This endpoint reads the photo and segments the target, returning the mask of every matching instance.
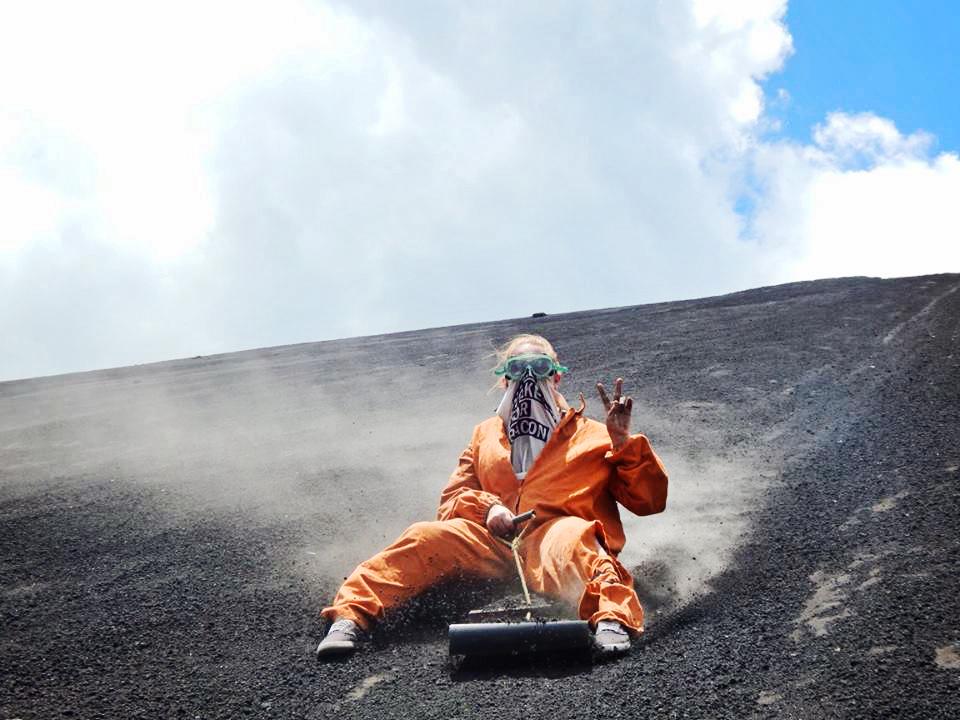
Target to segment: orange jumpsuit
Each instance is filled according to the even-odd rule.
[[[643,630],[643,614],[629,571],[615,558],[626,543],[617,502],[639,516],[661,512],[666,504],[667,475],[645,436],[634,434],[622,448],[613,453],[606,425],[584,417],[581,410],[568,409],[520,484],[512,468],[510,443],[501,417],[495,416],[479,424],[441,496],[436,521],[414,523],[388,548],[358,566],[342,585],[332,605],[321,612],[322,617],[351,619],[366,630],[386,612],[449,577],[508,578],[517,572],[510,548],[493,538],[484,523],[491,505],[502,504],[517,514],[533,508],[537,513],[524,533],[520,548],[526,582],[532,591],[575,602],[579,616],[594,625],[601,619],[616,620],[636,633]]]

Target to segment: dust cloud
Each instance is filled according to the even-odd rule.
[[[171,522],[201,522],[216,515],[237,522],[286,525],[293,529],[296,567],[311,577],[337,578],[397,536],[411,522],[434,517],[438,496],[477,422],[491,415],[501,396],[491,389],[489,335],[461,331],[453,344],[440,330],[423,333],[264,350],[0,385],[0,447],[6,460],[0,478],[5,493],[29,493],[37,481],[103,481],[138,484],[163,495]],[[637,406],[634,426],[649,434],[672,479],[666,513],[641,519],[623,511],[628,543],[620,559],[634,571],[641,594],[673,604],[707,588],[709,579],[723,569],[749,525],[751,511],[767,483],[745,456],[726,456],[715,425],[689,422],[690,407]],[[591,397],[587,414],[601,418],[597,401]],[[572,404],[579,387],[563,388]]]
[[[709,591],[709,581],[728,567],[734,552],[750,531],[753,515],[759,507],[764,493],[777,478],[774,470],[744,446],[733,448],[724,440],[723,429],[735,422],[730,408],[721,403],[687,401],[658,406],[647,403],[636,403],[633,415],[634,429],[647,435],[670,476],[667,506],[663,513],[642,517],[620,510],[628,541],[619,559],[633,572],[638,592],[648,610],[684,603],[696,595]],[[600,418],[599,407],[590,404],[594,417]]]
[[[667,508],[662,514],[639,518],[627,512],[621,512],[628,541],[620,558],[633,573],[640,593],[675,602],[684,601],[708,589],[709,580],[727,567],[735,550],[749,531],[752,516],[769,481],[743,460],[718,458],[709,463],[693,461],[669,448],[659,453],[671,478]]]
[[[5,460],[0,473],[0,486],[7,495],[28,495],[44,481],[85,483],[90,481],[140,485],[163,497],[172,523],[196,523],[212,516],[256,524],[286,524],[303,534],[298,552],[313,560],[309,571],[324,576],[341,575],[416,520],[434,516],[437,498],[478,418],[488,416],[499,398],[484,393],[489,386],[489,341],[474,340],[471,353],[443,347],[442,338],[412,341],[396,337],[255,351],[107,371],[0,384],[0,450]]]

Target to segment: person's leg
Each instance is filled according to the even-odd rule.
[[[330,607],[322,609],[321,616],[331,620],[351,620],[364,630],[383,617],[384,613],[410,599],[444,579],[458,575],[481,578],[501,578],[511,570],[510,549],[496,541],[484,527],[467,520],[456,519],[444,521],[420,522],[411,526],[389,547],[358,566],[342,585]]]
[[[616,558],[605,551],[601,545],[602,527],[599,522],[573,517],[562,517],[547,522],[531,531],[530,536],[523,539],[521,546],[526,578],[532,590],[569,601],[578,608],[579,617],[590,622],[594,628],[602,620],[615,621],[637,634],[643,630],[643,611],[633,587],[633,582],[629,572]]]

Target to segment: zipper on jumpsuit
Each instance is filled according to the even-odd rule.
[[[523,489],[540,460],[554,442],[560,432],[579,412],[570,409],[560,421],[551,434],[547,442],[528,470],[523,480],[516,479],[519,485],[516,503],[515,504],[514,513],[519,515]]]

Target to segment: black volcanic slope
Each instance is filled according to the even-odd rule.
[[[857,278],[792,284],[704,299],[320,343],[0,384],[0,718],[649,717],[960,717],[960,341],[960,275],[890,280]],[[628,658],[599,666],[543,661],[484,667],[451,666],[446,659],[444,627],[476,597],[442,590],[402,613],[349,661],[321,666],[312,655],[323,628],[316,614],[350,568],[412,521],[430,517],[438,493],[472,427],[497,403],[483,368],[490,345],[524,329],[546,334],[570,366],[568,397],[621,373],[637,400],[637,427],[647,432],[671,469],[671,499],[663,516],[631,523],[632,567],[650,612],[647,633]]]

